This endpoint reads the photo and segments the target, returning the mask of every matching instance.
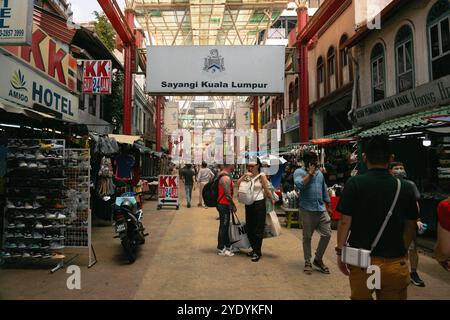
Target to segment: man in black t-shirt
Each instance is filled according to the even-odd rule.
[[[196,175],[194,170],[193,169],[191,164],[187,164],[181,171],[180,173],[180,177],[183,182],[184,182],[185,186],[186,197],[187,203],[187,207],[190,208],[191,206],[192,191],[194,186],[195,178]]]
[[[341,258],[342,249],[348,240],[350,247],[370,250],[373,243],[393,203],[397,187],[397,181],[388,170],[389,163],[393,161],[393,157],[388,139],[374,138],[367,145],[363,158],[369,169],[367,173],[350,179],[346,185],[337,208],[342,215],[338,230],[338,245],[336,249],[338,266],[343,273],[349,276],[351,291],[351,298],[355,300],[373,299],[373,291],[368,288],[367,281],[368,277],[367,270],[343,264]],[[409,183],[401,180],[401,191],[393,213],[377,245],[371,255],[372,265],[378,266],[381,271],[381,289],[376,291],[377,299],[388,300],[399,300],[407,298],[407,288],[410,282],[410,276],[406,256],[408,248],[416,231],[416,222],[418,218],[418,210],[413,188]]]

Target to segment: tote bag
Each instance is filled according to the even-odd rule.
[[[229,229],[229,236],[232,247],[242,249],[249,249],[251,246],[246,230],[245,223],[240,223],[239,219],[235,213],[232,213],[231,216],[232,218],[230,222]]]
[[[266,216],[266,221],[264,233],[264,238],[270,238],[277,237],[281,235],[281,226],[279,220],[275,211],[270,211]]]

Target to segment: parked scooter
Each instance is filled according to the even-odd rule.
[[[123,247],[130,263],[134,263],[136,259],[137,247],[145,243],[145,239],[149,234],[144,233],[145,229],[142,222],[143,217],[143,213],[142,209],[139,209],[134,193],[126,193],[116,199],[113,216],[116,235],[114,238],[120,238]]]

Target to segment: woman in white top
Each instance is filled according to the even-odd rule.
[[[207,163],[203,161],[202,166],[202,167],[199,171],[197,176],[197,180],[199,188],[199,200],[198,207],[202,207],[206,208],[208,207],[204,206],[203,200],[203,195],[202,197],[203,190],[205,185],[214,178],[214,173],[207,167]]]
[[[246,217],[246,228],[249,240],[253,251],[247,255],[252,258],[253,263],[259,261],[262,255],[261,249],[263,240],[266,217],[266,203],[265,199],[268,198],[274,203],[273,195],[269,189],[269,182],[266,176],[261,171],[262,164],[258,157],[257,161],[251,161],[247,166],[248,172],[237,181],[238,188],[243,180],[249,181],[258,177],[254,184],[253,193],[253,197],[254,203],[250,205],[245,205]]]

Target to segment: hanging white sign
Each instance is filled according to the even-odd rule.
[[[31,45],[33,20],[33,0],[0,0],[0,45]]]
[[[147,87],[148,93],[155,94],[241,94],[252,95],[284,93],[285,80],[285,47],[279,46],[169,46],[148,47]]]

